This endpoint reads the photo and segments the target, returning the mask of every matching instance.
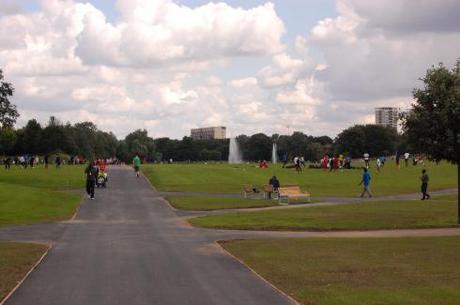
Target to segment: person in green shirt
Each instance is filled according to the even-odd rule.
[[[133,160],[133,164],[135,172],[136,172],[136,176],[139,177],[139,173],[140,169],[141,161],[138,155],[137,153]]]

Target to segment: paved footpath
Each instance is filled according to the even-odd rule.
[[[217,236],[210,231],[193,229],[180,219],[161,197],[157,196],[144,178],[136,178],[128,168],[115,167],[110,170],[109,188],[97,191],[95,201],[85,201],[75,219],[66,223],[18,227],[0,230],[0,239],[39,240],[53,242],[54,246],[44,260],[7,302],[8,305],[119,305],[157,304],[161,305],[256,304],[266,305],[275,304],[290,304],[289,300],[213,243]]]

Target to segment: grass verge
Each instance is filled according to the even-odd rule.
[[[232,254],[244,261],[247,265],[276,286],[303,304],[330,305],[457,305],[460,298],[460,270],[458,266],[458,253],[460,253],[460,237],[424,237],[422,238],[395,238],[309,239],[243,240],[222,243],[223,247]]]
[[[81,194],[66,192],[53,191],[44,189],[25,186],[21,186],[12,184],[0,183],[1,192],[0,193],[0,226],[4,225],[21,224],[28,224],[42,222],[48,222],[64,220],[70,218],[74,213],[81,199]]]
[[[198,227],[224,229],[257,230],[298,231],[360,230],[418,228],[453,227],[457,226],[457,205],[455,201],[441,200],[431,200],[425,201],[414,200],[410,201],[397,201],[371,202],[359,204],[315,207],[307,207],[265,211],[242,212],[200,217],[189,220],[191,224]]]
[[[212,210],[227,209],[250,208],[266,207],[278,205],[278,202],[275,200],[257,200],[238,198],[223,198],[201,197],[168,197],[167,199],[173,207],[178,208],[176,209],[190,210],[207,211]]]
[[[21,167],[14,166],[9,170],[0,170],[0,187],[2,191],[0,193],[0,225],[27,224],[42,222],[47,222],[58,221],[70,218],[73,214],[81,200],[81,194],[73,192],[64,192],[64,190],[81,189],[84,185],[84,181],[83,166],[64,166],[59,169],[52,167],[46,169],[42,166],[24,169]]]
[[[29,271],[45,252],[49,248],[45,245],[8,242],[7,242],[0,241],[0,296],[0,303],[6,296]]]

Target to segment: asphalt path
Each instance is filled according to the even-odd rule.
[[[126,305],[151,304],[168,305],[191,304],[196,305],[219,304],[264,304],[292,304],[291,300],[279,292],[221,249],[214,240],[234,234],[207,230],[193,229],[171,209],[164,199],[155,192],[144,178],[137,178],[129,168],[117,167],[110,169],[108,189],[97,190],[95,200],[85,200],[78,214],[73,220],[62,223],[12,227],[0,230],[0,239],[9,239],[49,242],[54,245],[42,262],[5,304],[12,305]]]

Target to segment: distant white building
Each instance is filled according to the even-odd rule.
[[[220,126],[216,127],[210,127],[191,129],[191,135],[192,139],[196,140],[200,140],[221,139],[226,139],[226,127]]]
[[[399,109],[394,107],[378,107],[380,108],[375,108],[375,124],[378,125],[389,127],[396,129],[398,128],[399,113]]]

